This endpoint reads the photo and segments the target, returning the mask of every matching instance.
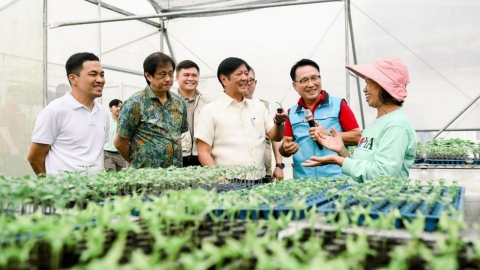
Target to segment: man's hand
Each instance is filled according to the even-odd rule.
[[[342,139],[338,132],[337,132],[335,128],[332,127],[332,134],[333,136],[326,135],[322,133],[317,131],[313,132],[310,132],[311,137],[314,141],[315,140],[321,144],[325,147],[335,152],[340,153],[345,147]]]
[[[282,124],[288,119],[288,115],[286,111],[284,109],[281,114],[277,112],[274,117],[274,122],[278,124]]]
[[[310,160],[306,160],[305,162],[301,164],[302,166],[307,167],[322,166],[330,164],[335,164],[341,166],[343,165],[343,162],[344,158],[342,157],[337,156],[333,155],[330,155],[321,157],[314,156],[310,157]]]
[[[309,132],[310,134],[315,133],[320,133],[328,136],[331,133],[323,127],[318,121],[314,120],[316,124],[316,127],[311,127],[309,130]]]
[[[296,153],[299,149],[299,145],[293,141],[292,137],[284,137],[282,144],[282,147],[285,153],[286,153],[290,156]]]
[[[272,177],[272,179],[283,180],[284,178],[284,174],[283,169],[282,169],[278,167],[276,167],[273,172]]]

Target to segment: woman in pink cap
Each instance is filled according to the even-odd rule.
[[[342,167],[342,173],[349,175],[357,182],[362,182],[382,176],[387,176],[405,178],[409,176],[409,171],[414,161],[416,149],[416,133],[414,127],[401,108],[407,95],[406,86],[409,82],[408,68],[398,59],[389,57],[377,58],[372,64],[353,65],[345,67],[366,80],[366,85],[363,91],[369,106],[377,109],[377,118],[362,132],[362,136],[352,158],[346,149],[340,136],[338,136],[336,130],[332,128],[332,136],[327,136],[312,129],[310,133],[312,138],[331,150],[339,154],[320,157],[313,156],[301,165],[306,166],[322,166],[328,164],[336,164]]]

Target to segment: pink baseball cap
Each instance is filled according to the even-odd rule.
[[[380,57],[370,64],[350,65],[345,67],[364,79],[368,78],[376,82],[394,98],[399,101],[404,100],[407,96],[407,91],[406,86],[409,82],[409,76],[408,69],[402,61],[393,57]]]

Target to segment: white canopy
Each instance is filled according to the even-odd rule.
[[[210,0],[206,1],[106,0],[51,0],[39,1],[17,0],[0,0],[0,105],[7,104],[8,89],[16,89],[22,93],[18,103],[24,116],[25,127],[14,129],[13,137],[29,137],[37,114],[47,103],[63,93],[68,86],[64,65],[69,56],[79,51],[88,51],[99,55],[106,72],[107,82],[103,98],[104,105],[114,98],[125,99],[145,86],[142,63],[150,53],[162,50],[179,61],[187,59],[194,60],[200,67],[201,79],[199,90],[215,97],[223,90],[216,77],[217,65],[226,57],[234,56],[246,60],[256,71],[258,96],[271,102],[282,101],[286,108],[297,102],[299,96],[291,86],[290,67],[301,58],[309,58],[320,64],[323,88],[333,95],[348,99],[361,127],[363,111],[365,126],[375,118],[376,111],[365,104],[363,93],[358,94],[365,84],[361,79],[359,89],[354,77],[348,76],[344,67],[355,62],[354,51],[358,63],[368,63],[381,56],[395,56],[405,62],[410,72],[410,83],[407,87],[408,95],[403,109],[411,119],[417,130],[439,130],[460,114],[447,129],[466,130],[480,130],[480,100],[466,109],[478,96],[480,81],[480,33],[476,28],[480,23],[480,2],[468,0],[449,1],[441,0],[393,0],[389,1],[373,0],[329,1],[312,4],[300,4],[308,1],[280,1],[270,0],[230,1]],[[49,28],[65,22],[84,21],[161,13],[169,14],[200,9],[202,14],[87,24]],[[253,7],[267,4],[287,6],[213,13],[213,9],[248,5]],[[353,41],[347,31],[348,13],[351,17]],[[345,54],[347,41],[349,48],[348,58]],[[350,13],[344,11],[350,5]]]

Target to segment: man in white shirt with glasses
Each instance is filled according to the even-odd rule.
[[[208,104],[202,109],[194,136],[196,140],[200,163],[204,166],[212,166],[217,165],[237,167],[242,166],[253,166],[259,169],[246,175],[236,176],[227,176],[231,181],[231,177],[239,179],[257,182],[266,182],[264,166],[265,146],[265,134],[273,141],[279,141],[283,138],[284,124],[288,116],[285,112],[278,114],[272,119],[268,111],[260,101],[247,99],[243,96],[247,93],[250,67],[244,60],[233,57],[221,61],[217,71],[217,77],[224,89],[219,99]]]

